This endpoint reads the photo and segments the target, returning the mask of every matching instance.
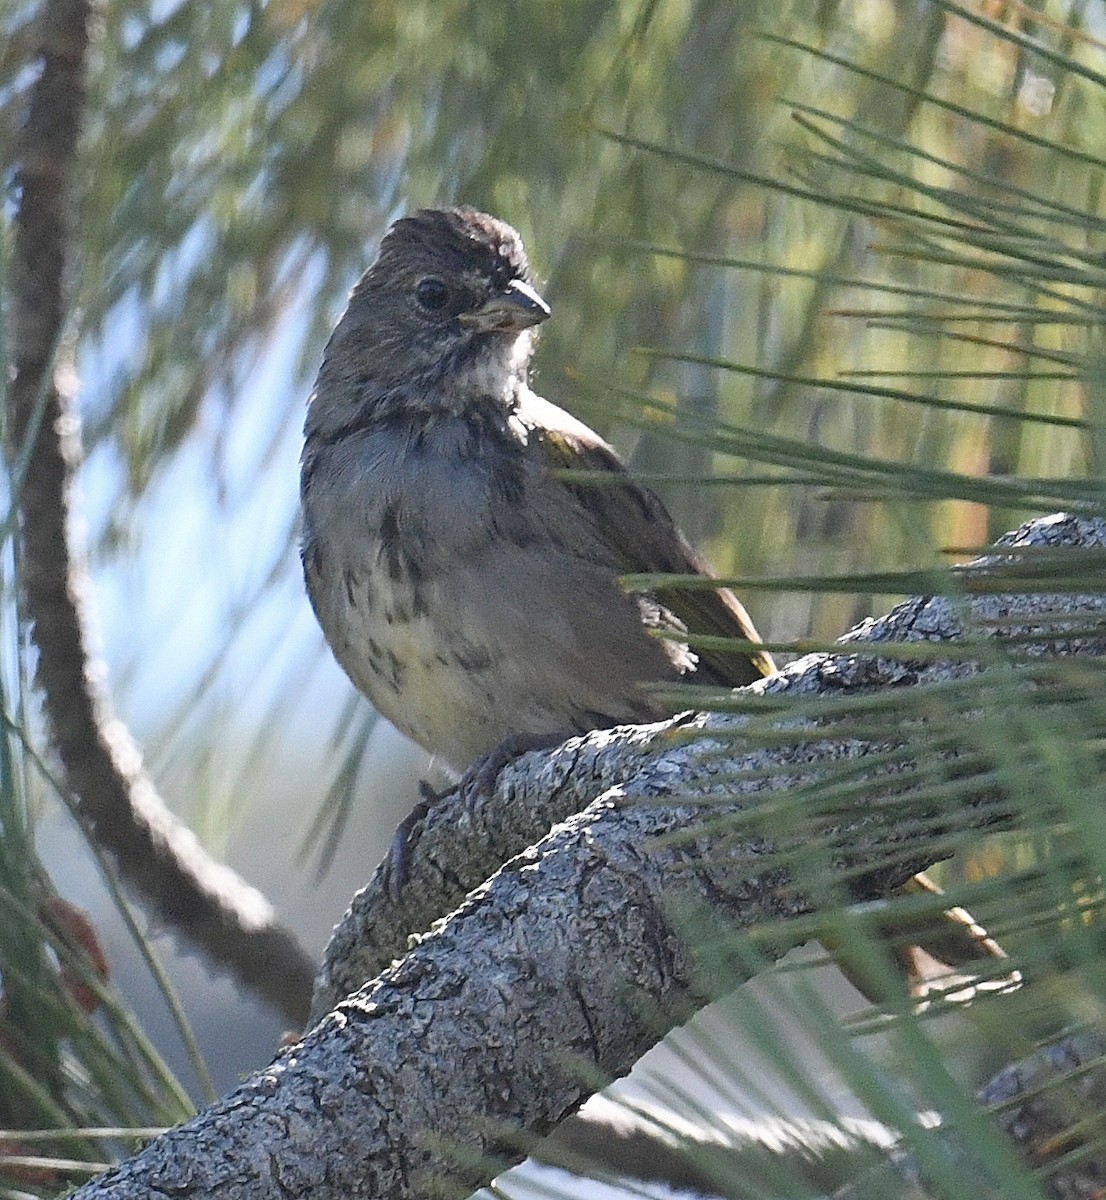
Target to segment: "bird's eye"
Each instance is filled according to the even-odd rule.
[[[415,290],[415,298],[420,307],[428,311],[438,311],[445,307],[450,298],[450,288],[440,279],[432,276],[424,278],[417,283]]]

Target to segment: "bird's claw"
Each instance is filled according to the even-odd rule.
[[[393,903],[398,903],[401,893],[409,878],[412,852],[417,841],[414,835],[415,828],[434,804],[455,790],[460,792],[466,815],[470,820],[475,816],[478,803],[492,794],[498,775],[507,763],[528,750],[543,749],[560,743],[566,735],[510,735],[468,768],[457,785],[436,791],[425,779],[419,782],[420,800],[399,824],[392,838],[384,864],[389,895]]]
[[[420,800],[401,821],[394,832],[383,865],[386,877],[388,894],[394,905],[399,903],[401,893],[409,878],[411,862],[411,854],[417,839],[413,836],[415,827],[426,815],[432,805],[446,793],[436,791],[424,780],[419,780]]]

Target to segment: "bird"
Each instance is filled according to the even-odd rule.
[[[665,590],[630,596],[618,580],[627,573],[710,573],[656,495],[634,480],[616,451],[592,429],[530,389],[528,378],[537,328],[551,313],[538,291],[520,235],[504,221],[467,208],[422,209],[393,223],[329,340],[308,406],[301,474],[302,558],[308,594],[332,652],[354,684],[390,722],[456,775],[504,745],[543,745],[598,728],[654,720],[672,712],[643,686],[682,680],[737,687],[772,673],[772,658],[762,649],[693,651],[680,638],[694,631],[760,642],[747,611],[730,590]],[[572,480],[573,471],[605,473],[610,483]]]
[[[613,447],[591,428],[531,390],[529,373],[539,326],[550,317],[517,230],[496,217],[466,207],[423,208],[392,223],[327,343],[307,410],[301,461],[302,563],[308,596],[334,657],[375,709],[458,778],[490,774],[521,749],[557,744],[576,733],[669,717],[673,709],[650,685],[684,682],[731,688],[752,684],[776,670],[748,613],[730,589],[663,587],[631,595],[619,580],[628,573],[713,575],[655,493],[635,479]],[[434,794],[428,790],[391,843],[392,898],[404,882],[406,835]],[[961,957],[980,955],[978,938],[967,937]],[[692,647],[695,634],[735,640]]]

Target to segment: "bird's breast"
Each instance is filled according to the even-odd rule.
[[[572,493],[554,480],[518,441],[503,448],[486,442],[483,456],[434,453],[434,444],[365,439],[356,455],[349,447],[321,473],[304,467],[304,563],[309,594],[335,656],[356,685],[397,728],[452,766],[462,770],[511,735],[565,734],[623,722],[653,719],[661,711],[639,685],[679,677],[662,644],[646,634],[639,605],[618,586],[618,571]]]

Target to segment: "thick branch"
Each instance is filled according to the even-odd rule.
[[[41,15],[41,65],[18,148],[20,198],[12,254],[11,322],[15,369],[10,388],[9,451],[13,462],[27,464],[19,495],[22,594],[38,653],[37,678],[56,747],[83,817],[99,841],[114,853],[124,876],[170,925],[293,1022],[303,1020],[315,968],[293,935],[279,925],[265,897],[208,856],[192,833],[168,811],[142,767],[139,751],[111,709],[102,666],[90,651],[86,615],[88,582],[84,558],[70,535],[75,470],[81,456],[77,410],[56,377],[55,362],[66,307],[66,263],[70,255],[73,176],[83,107],[90,7],[88,0],[48,0]]]
[[[796,890],[779,849],[762,837],[733,842],[699,826],[705,814],[745,811],[782,779],[738,774],[774,766],[809,781],[841,760],[862,762],[871,746],[857,738],[809,741],[721,760],[722,736],[735,718],[698,718],[703,736],[689,742],[655,734],[646,745],[635,731],[606,735],[608,753],[630,760],[623,780],[506,866],[416,944],[402,961],[338,1006],[305,1039],[214,1107],[77,1193],[86,1200],[172,1191],[179,1198],[279,1197],[283,1195],[409,1197],[451,1180],[459,1193],[486,1179],[490,1168],[478,1156],[499,1150],[503,1127],[543,1135],[581,1102],[587,1090],[572,1062],[585,1061],[603,1075],[619,1075],[683,1015],[696,982],[691,956],[672,915],[690,904],[735,926],[772,924],[780,933],[772,954],[789,948],[786,918],[808,911],[811,902]],[[926,863],[927,844],[897,828],[897,809],[866,802],[849,830],[864,826],[847,863],[852,887],[867,895],[886,894]],[[862,658],[850,652],[795,663],[772,688],[807,695],[913,683],[975,668]],[[915,600],[862,630],[853,640],[948,639],[958,637],[966,618],[1017,612],[1024,630],[1035,625],[1047,603],[1039,597],[1001,596],[974,601],[962,611],[943,601]],[[1106,524],[1056,519],[1021,530],[1016,543],[1106,545]],[[1106,602],[1101,597],[1065,596],[1048,604],[1081,627],[1098,622]],[[1050,645],[1056,653],[1102,654],[1104,643],[1082,636]],[[829,875],[844,875],[844,862],[826,868]],[[996,815],[986,808],[973,819],[990,822]],[[532,760],[539,775],[553,759]],[[698,828],[694,841],[671,839]],[[652,802],[630,806],[626,794]]]

